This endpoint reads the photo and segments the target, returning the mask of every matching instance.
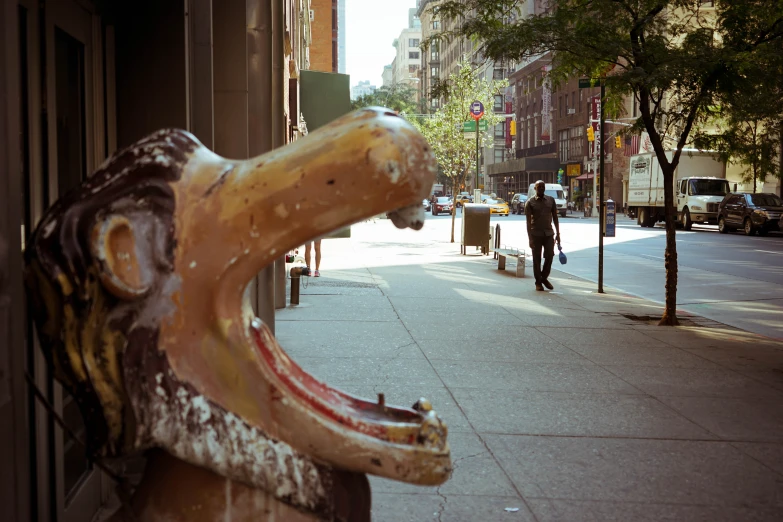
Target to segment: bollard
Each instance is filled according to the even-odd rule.
[[[310,273],[309,268],[305,266],[295,266],[290,269],[291,285],[291,290],[290,305],[299,305],[300,291],[300,280],[302,275],[308,276]]]
[[[499,249],[501,244],[500,235],[501,231],[500,226],[499,224],[496,224],[494,241],[493,248],[495,249]],[[494,254],[493,252],[493,257],[494,259],[498,259],[498,255],[496,251]]]

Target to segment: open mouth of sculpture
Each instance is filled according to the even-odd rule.
[[[333,388],[311,376],[289,357],[261,325],[260,321],[256,321],[251,327],[253,337],[262,359],[281,384],[285,386],[290,393],[312,410],[347,428],[384,441],[400,444],[419,444],[427,446],[427,438],[419,435],[423,424],[427,421],[428,412],[421,406],[424,401],[417,402],[418,410],[386,405],[383,401],[373,402],[355,397]],[[389,426],[395,426],[394,435],[390,433]],[[441,423],[444,439],[446,427]]]
[[[430,403],[425,399],[420,399],[410,408],[387,405],[383,393],[375,401],[358,398],[330,386],[311,375],[290,358],[271,333],[258,318],[251,322],[249,336],[258,351],[262,363],[274,377],[278,385],[288,391],[284,395],[299,402],[312,412],[322,416],[346,429],[387,443],[412,446],[436,452],[448,451],[446,441],[447,427],[432,410]],[[389,217],[398,228],[420,229],[424,220],[424,210],[417,204],[390,212]]]

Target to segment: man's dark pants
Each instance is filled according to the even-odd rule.
[[[548,279],[551,269],[554,253],[554,236],[532,236],[533,246],[533,250],[532,254],[534,275],[536,284],[543,284],[543,281]],[[544,263],[543,270],[541,266],[542,249],[543,249]]]

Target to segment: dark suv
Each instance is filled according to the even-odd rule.
[[[779,222],[783,213],[783,202],[777,195],[770,193],[744,193],[728,193],[719,205],[718,218],[718,225],[720,233],[726,233],[731,230],[738,229],[743,229],[746,235],[752,235],[758,232],[762,237],[772,230],[780,230]]]
[[[524,214],[524,210],[526,202],[528,198],[527,194],[519,193],[515,193],[509,205],[512,213],[515,214]]]

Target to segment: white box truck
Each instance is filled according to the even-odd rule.
[[[690,230],[693,223],[708,224],[717,224],[718,205],[729,191],[729,184],[726,179],[726,166],[715,153],[683,150],[677,167],[674,174],[674,193],[678,222],[685,230]],[[644,153],[630,157],[630,167],[627,204],[629,217],[635,217],[641,227],[652,227],[658,222],[665,221],[663,174],[655,153]],[[675,151],[666,151],[667,158],[671,159]]]

